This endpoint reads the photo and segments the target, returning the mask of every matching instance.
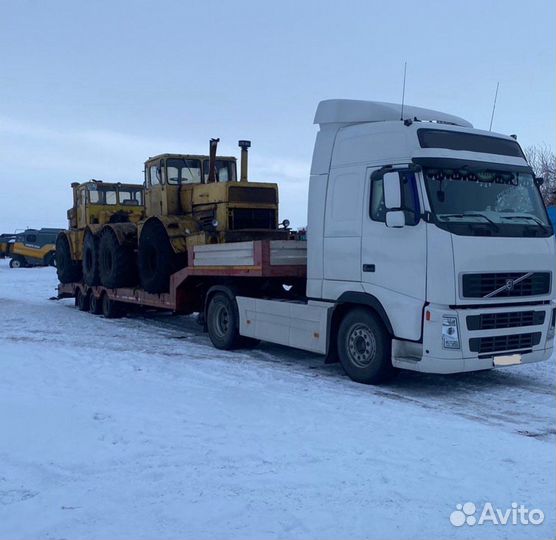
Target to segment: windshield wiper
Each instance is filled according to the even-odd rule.
[[[547,227],[540,219],[534,216],[524,215],[512,215],[510,216],[500,216],[502,217],[500,218],[513,220],[514,219],[528,219],[533,221],[544,229],[548,228]]]
[[[497,224],[487,216],[485,214],[479,213],[478,212],[474,213],[468,212],[470,213],[460,213],[446,214],[442,214],[442,216],[449,217],[456,217],[460,218],[469,217],[480,217],[484,219],[492,226],[493,230],[498,231],[499,231],[499,228]]]

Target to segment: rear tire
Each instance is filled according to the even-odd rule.
[[[131,286],[136,285],[137,281],[137,270],[134,251],[132,247],[120,244],[114,232],[110,229],[106,229],[101,236],[99,244],[99,269],[100,281],[105,287],[112,288]]]
[[[363,308],[356,308],[346,314],[340,324],[337,339],[338,354],[343,368],[349,377],[356,382],[367,384],[379,384],[392,378],[397,372],[391,361],[391,339],[382,322],[373,312]]]
[[[88,311],[89,309],[89,301],[90,297],[91,296],[86,293],[82,293],[84,292],[79,288],[77,288],[76,292],[75,301],[77,308],[81,311]]]
[[[89,312],[92,314],[97,315],[101,314],[102,310],[102,304],[101,299],[97,297],[92,293],[90,294],[89,303]]]
[[[210,298],[207,313],[207,326],[209,337],[212,343],[217,349],[226,350],[231,350],[239,347],[242,343],[242,339],[239,333],[239,322],[238,311],[234,301],[229,298],[225,293],[216,293]]]
[[[70,247],[68,237],[64,234],[62,234],[57,237],[55,254],[56,260],[56,267],[58,278],[61,283],[70,283],[80,281],[82,276],[80,263],[72,260]]]
[[[169,288],[170,275],[176,271],[176,257],[164,226],[158,221],[152,221],[146,223],[141,232],[138,249],[139,261],[139,275],[142,287],[149,293],[158,293],[167,292]]]
[[[100,285],[98,257],[98,238],[90,232],[86,232],[83,247],[83,255],[82,266],[83,278],[86,284],[91,286]]]

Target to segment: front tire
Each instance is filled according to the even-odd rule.
[[[99,269],[100,281],[105,287],[114,288],[132,286],[137,283],[137,271],[133,247],[120,244],[114,232],[110,229],[106,229],[101,236],[99,244]]]
[[[391,357],[391,339],[382,322],[372,311],[362,308],[356,308],[346,314],[340,324],[337,339],[338,354],[343,368],[349,377],[356,382],[367,384],[379,384],[392,378],[398,371],[392,366]]]
[[[10,260],[9,267],[15,269],[25,267],[25,263],[23,259],[19,257],[15,257]]]
[[[58,278],[61,283],[70,283],[80,281],[81,277],[81,267],[80,263],[72,260],[71,251],[69,241],[65,234],[62,234],[57,237],[55,254],[56,260],[56,267]]]
[[[83,247],[83,257],[82,266],[83,278],[86,284],[92,286],[99,285],[100,283],[98,257],[98,238],[90,232],[86,232]]]
[[[138,248],[139,260],[139,276],[142,287],[149,293],[159,293],[168,292],[169,288],[170,275],[176,270],[175,255],[166,231],[163,225],[158,221],[152,221],[146,223],[141,232]]]

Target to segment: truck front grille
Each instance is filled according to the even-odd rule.
[[[462,275],[462,296],[465,298],[483,298],[488,296],[494,298],[503,298],[541,295],[550,293],[550,284],[551,276],[550,272],[536,272],[525,278],[526,273],[522,272],[506,272],[502,273],[475,273]]]
[[[469,347],[471,352],[475,352],[481,354],[508,351],[515,351],[525,349],[529,349],[540,343],[541,337],[541,332],[528,333],[512,335],[471,338],[469,341]]]
[[[245,208],[235,208],[230,211],[229,220],[229,230],[256,229],[263,229],[272,230],[276,229],[276,209],[265,209],[257,208],[253,209]]]
[[[466,320],[468,330],[474,331],[477,330],[485,330],[540,325],[544,323],[545,315],[545,311],[523,311],[519,312],[491,313],[467,316]]]

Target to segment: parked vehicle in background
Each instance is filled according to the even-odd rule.
[[[555,245],[553,232],[539,190],[540,185],[515,138],[476,129],[465,119],[437,111],[388,103],[330,99],[319,104],[314,121],[321,128],[316,137],[309,186],[307,236],[291,234],[284,240],[269,239],[193,246],[187,250],[188,265],[169,276],[169,288],[162,293],[138,288],[107,289],[76,282],[59,286],[59,297],[74,296],[80,309],[120,317],[132,304],[184,313],[199,312],[215,348],[232,349],[262,340],[320,353],[330,361],[340,361],[347,374],[355,381],[374,384],[388,380],[400,369],[437,373],[457,373],[546,360],[553,353],[556,310]]]
[[[547,207],[547,212],[552,225],[553,231],[556,232],[556,206],[552,205],[551,205]]]
[[[0,237],[0,257],[11,259],[9,265],[12,268],[17,268],[39,266],[55,266],[56,262],[55,257],[55,246],[57,235],[64,229],[50,228],[42,228],[40,229],[28,229],[22,232],[11,234],[2,234]]]

